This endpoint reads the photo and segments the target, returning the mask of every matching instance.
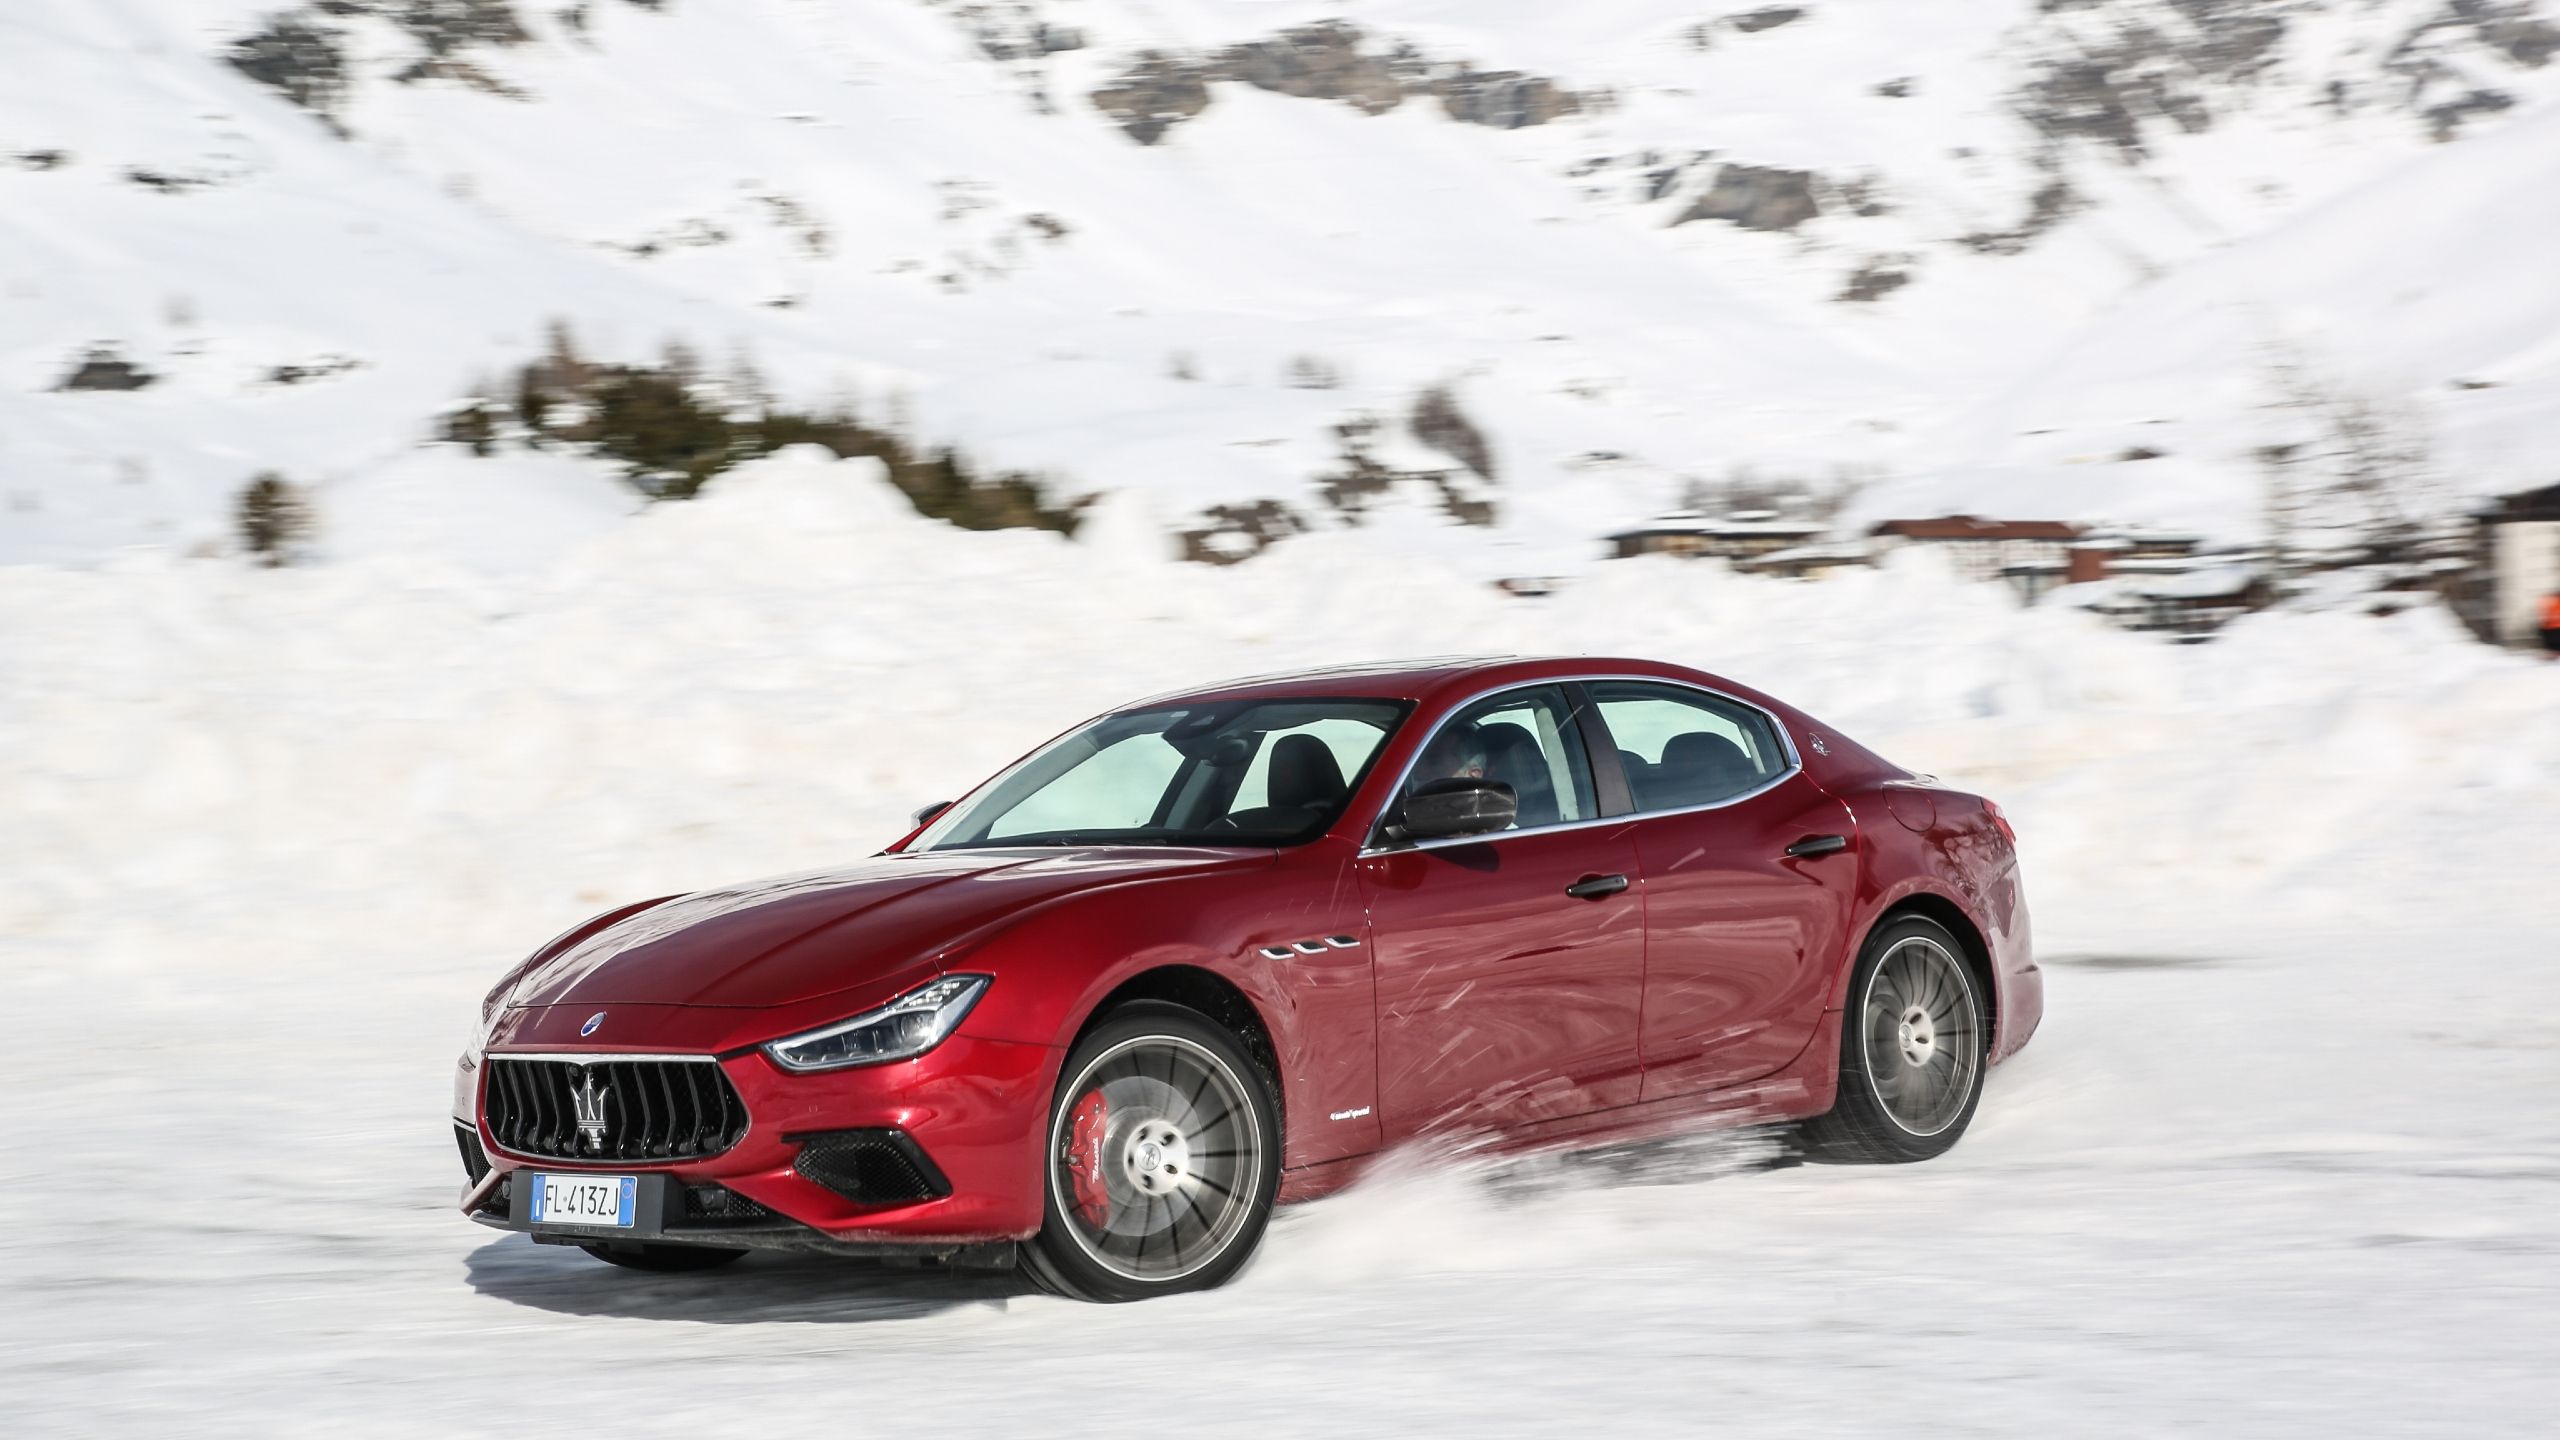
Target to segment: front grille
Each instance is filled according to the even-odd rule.
[[[864,1129],[829,1132],[801,1137],[805,1145],[793,1163],[800,1175],[858,1204],[881,1205],[937,1198],[950,1194],[950,1184],[908,1134],[895,1129]]]
[[[642,1161],[696,1158],[724,1152],[743,1137],[749,1120],[744,1106],[721,1067],[708,1061],[602,1059],[587,1061],[490,1056],[484,1101],[491,1136],[505,1150],[524,1155],[583,1161]]]
[[[454,1131],[469,1184],[476,1186],[487,1174],[491,1166],[475,1131],[456,1124]]]

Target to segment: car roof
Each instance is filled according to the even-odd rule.
[[[1350,663],[1232,679],[1149,697],[1126,708],[1254,697],[1368,697],[1422,701],[1457,686],[1476,689],[1567,675],[1611,673],[1706,679],[1714,678],[1658,661],[1616,657],[1500,656],[1446,656]]]

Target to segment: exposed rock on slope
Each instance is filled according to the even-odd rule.
[[[1434,63],[1408,42],[1395,41],[1372,48],[1360,28],[1345,21],[1325,21],[1188,60],[1156,51],[1142,52],[1118,77],[1093,93],[1093,102],[1141,144],[1155,145],[1173,126],[1202,112],[1210,102],[1212,83],[1239,83],[1291,97],[1339,101],[1372,116],[1392,111],[1411,99],[1436,98],[1451,120],[1505,130],[1540,125],[1583,111],[1589,99],[1549,79],[1513,71],[1484,71],[1468,63]]]

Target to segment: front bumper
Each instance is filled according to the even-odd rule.
[[[464,1131],[466,1171],[475,1142],[489,1167],[467,1185],[460,1206],[473,1220],[494,1228],[532,1232],[516,1173],[606,1173],[654,1177],[641,1222],[626,1231],[543,1227],[539,1237],[573,1242],[610,1239],[864,1253],[947,1250],[1027,1238],[1041,1227],[1045,1113],[1061,1056],[1049,1046],[955,1036],[916,1060],[813,1074],[785,1072],[756,1049],[718,1060],[749,1116],[745,1136],[722,1154],[678,1162],[564,1160],[511,1153],[498,1145],[485,1118],[487,1065],[476,1061],[457,1069],[454,1123]],[[916,1172],[894,1186],[864,1183],[884,1172],[898,1178],[902,1162]],[[870,1197],[886,1189],[902,1196],[884,1203]]]

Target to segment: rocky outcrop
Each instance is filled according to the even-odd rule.
[[[1477,71],[1467,66],[1434,79],[1431,86],[1449,117],[1460,122],[1511,130],[1540,125],[1584,110],[1584,97],[1544,78],[1513,71]]]
[[[1585,110],[1589,98],[1546,78],[1515,71],[1485,71],[1466,63],[1433,63],[1407,42],[1377,42],[1348,21],[1314,23],[1206,55],[1186,58],[1155,51],[1141,52],[1126,70],[1092,95],[1093,103],[1141,144],[1155,145],[1174,127],[1207,108],[1217,83],[1245,84],[1273,94],[1345,103],[1369,115],[1385,114],[1412,100],[1437,99],[1450,119],[1509,130],[1542,124]]]
[[[1176,125],[1204,111],[1211,99],[1201,67],[1158,52],[1142,52],[1135,62],[1111,84],[1092,93],[1093,103],[1141,145],[1154,145]]]
[[[2129,159],[2146,156],[2145,122],[2164,118],[2183,133],[2210,129],[2224,90],[2256,80],[2273,62],[2286,31],[2290,0],[2166,0],[2166,4],[2122,7],[2125,16],[2096,38],[2063,42],[2012,99],[2015,113],[2049,142],[2084,140],[2110,146]],[[2047,2],[2045,9],[2096,8]]]
[[[122,392],[139,391],[157,382],[156,375],[127,360],[112,346],[100,346],[90,350],[55,388],[60,391],[81,392]]]
[[[289,102],[317,115],[334,130],[341,129],[336,116],[345,96],[349,78],[348,62],[337,30],[290,11],[270,19],[263,29],[234,41],[224,55],[224,61],[250,79],[278,93]]]
[[[2496,86],[2480,83],[2483,57],[2521,69],[2541,69],[2560,54],[2560,28],[2540,18],[2532,4],[2514,0],[2450,0],[2443,11],[2411,30],[2384,56],[2383,69],[2405,86],[2406,103],[2415,110],[2433,140],[2452,141],[2470,120],[2514,108],[2514,97]]]
[[[1180,533],[1184,560],[1216,565],[1234,564],[1254,557],[1281,540],[1306,531],[1305,522],[1280,501],[1265,499],[1246,504],[1220,504],[1204,510],[1197,525]]]
[[[1713,183],[1670,222],[1674,226],[1705,220],[1726,221],[1748,230],[1789,231],[1822,213],[1815,191],[1816,178],[1811,171],[1728,163],[1721,166]]]
[[[1772,6],[1730,17],[1727,23],[1741,33],[1754,33],[1783,26],[1801,18],[1807,13],[1804,7],[1792,6]]]
[[[964,5],[953,12],[953,18],[965,27],[984,58],[1003,63],[1036,62],[1051,55],[1079,50],[1086,44],[1084,33],[1077,27],[1047,21],[1028,4],[1015,0],[1011,3],[976,3]]]
[[[1342,21],[1328,21],[1291,30],[1272,38],[1231,47],[1205,66],[1207,78],[1244,83],[1266,91],[1301,98],[1337,100],[1374,116],[1397,108],[1416,85],[1426,80],[1429,66],[1410,45],[1398,44],[1374,53],[1362,49],[1363,32]]]
[[[1910,283],[1913,278],[1910,257],[1902,255],[1879,255],[1870,258],[1849,276],[1836,300],[1851,303],[1872,303]]]
[[[2057,175],[2045,180],[2030,196],[2027,213],[2014,227],[1995,231],[1978,231],[1958,237],[1957,242],[1978,253],[2010,257],[2022,253],[2036,240],[2083,207],[2085,202],[2066,180]]]
[[[410,48],[383,73],[397,84],[444,80],[519,99],[523,93],[481,65],[472,52],[527,44],[533,37],[511,0],[316,0],[310,5],[275,13],[260,30],[232,42],[222,56],[234,69],[316,116],[343,136],[342,107],[357,76],[350,54],[379,54],[380,46],[351,42],[349,33],[371,21],[386,27]],[[580,29],[584,19],[568,20],[562,23]]]
[[[2042,18],[2022,32],[2017,43],[2036,58],[2026,82],[2011,96],[2011,108],[2052,148],[2087,141],[2130,163],[2147,159],[2165,134],[2208,132],[2223,114],[2255,102],[2249,92],[2274,83],[2296,87],[2336,114],[2379,104],[2413,117],[2439,140],[2450,139],[2471,119],[2508,109],[2514,100],[2493,81],[2501,69],[2540,69],[2560,57],[2560,26],[2542,17],[2534,0],[2448,0],[2383,48],[2358,45],[2324,54],[2314,28],[2294,21],[2324,7],[2295,0],[2039,0]]]

